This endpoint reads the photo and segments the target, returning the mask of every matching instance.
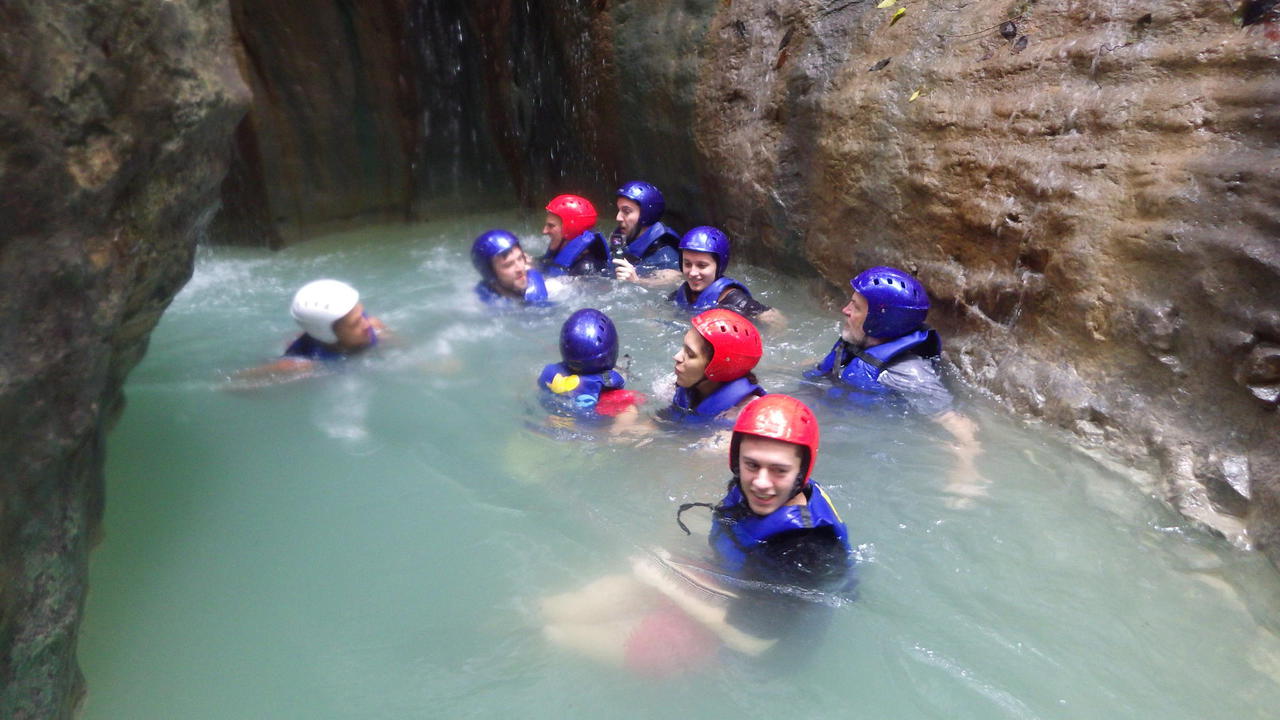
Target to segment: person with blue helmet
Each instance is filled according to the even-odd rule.
[[[607,576],[578,591],[548,598],[542,604],[545,636],[553,642],[644,675],[670,676],[696,669],[714,659],[721,648],[750,657],[799,663],[820,642],[837,605],[855,595],[856,567],[848,529],[828,494],[812,477],[818,456],[820,430],[816,417],[804,403],[786,395],[767,395],[748,403],[736,420],[728,454],[732,479],[718,504],[686,503],[677,510],[677,523],[687,535],[691,532],[679,516],[695,506],[713,510],[705,560],[678,560],[665,550],[632,560],[632,574]]]
[[[637,407],[644,402],[644,395],[625,389],[625,379],[615,368],[619,350],[618,336],[614,324],[606,314],[596,309],[586,308],[573,312],[562,326],[560,336],[561,362],[546,365],[537,380],[546,408],[558,417],[615,417],[614,430],[620,430],[629,425],[638,413]]]
[[[303,332],[288,345],[280,359],[267,365],[239,372],[233,379],[238,386],[251,387],[257,382],[304,376],[336,361],[341,361],[362,353],[378,345],[381,335],[386,333],[385,325],[378,318],[367,316],[358,291],[347,283],[332,279],[321,279],[307,283],[295,293],[289,312]]]
[[[548,249],[539,261],[543,271],[548,277],[569,276],[612,276],[608,243],[602,235],[594,230],[598,215],[592,203],[584,197],[567,193],[554,197],[546,207],[547,213],[542,231],[548,238]]]
[[[941,342],[937,332],[924,323],[931,303],[924,285],[909,273],[892,267],[878,266],[863,271],[850,281],[852,295],[842,311],[845,319],[839,336],[831,350],[816,366],[804,372],[804,378],[827,385],[826,398],[840,404],[871,405],[901,400],[911,409],[936,421],[953,436],[956,461],[949,489],[958,496],[979,492],[979,479],[974,462],[982,450],[976,436],[976,424],[955,409],[952,395],[942,382],[939,371]]]
[[[473,242],[470,253],[472,263],[482,278],[474,288],[477,295],[485,304],[516,303],[530,305],[544,305],[550,302],[547,284],[541,273],[529,267],[528,257],[523,250],[517,237],[506,230],[494,229],[480,234]]]
[[[763,322],[775,328],[785,326],[785,319],[778,311],[755,300],[745,285],[726,275],[731,249],[729,238],[719,229],[709,226],[700,226],[692,229],[682,237],[678,247],[681,251],[684,282],[667,298],[681,308],[690,311],[702,311],[716,306],[732,310],[745,317]]]
[[[610,245],[617,279],[656,286],[673,284],[679,281],[681,260],[679,245],[680,235],[660,221],[665,209],[665,200],[658,188],[648,182],[632,181],[621,186],[616,192],[617,226],[610,238]]]

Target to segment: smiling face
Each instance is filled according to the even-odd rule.
[[[547,212],[546,219],[541,233],[549,238],[549,249],[553,251],[559,250],[565,241],[563,223],[560,217],[553,213]]]
[[[803,496],[793,495],[802,462],[800,446],[779,440],[743,434],[739,443],[738,456],[739,477],[742,491],[752,512],[758,515],[767,515]]]
[[[372,327],[370,321],[364,315],[364,309],[362,304],[358,303],[355,307],[344,316],[334,322],[332,328],[337,340],[336,344],[345,350],[352,351],[372,344]]]
[[[491,259],[496,281],[500,291],[515,297],[523,297],[528,285],[528,269],[527,258],[521,246],[517,245]]]
[[[691,250],[682,250],[682,273],[691,291],[700,292],[710,285],[716,278],[716,271],[717,261],[716,256],[710,253]]]
[[[849,301],[843,308],[842,312],[845,317],[845,323],[841,330],[841,336],[845,341],[855,344],[863,343],[867,336],[862,328],[868,312],[868,304],[864,296],[857,292],[853,292]]]
[[[618,211],[616,217],[617,222],[625,237],[629,240],[635,238],[639,229],[640,207],[635,201],[624,197],[618,197],[616,203]]]
[[[695,330],[690,329],[683,338],[682,347],[674,357],[674,368],[676,376],[676,384],[687,389],[693,387],[705,379],[705,369],[711,359],[713,349],[710,343]]]

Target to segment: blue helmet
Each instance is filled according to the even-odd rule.
[[[576,311],[566,320],[561,329],[560,344],[562,360],[573,372],[581,374],[601,373],[612,369],[616,363],[618,352],[618,336],[613,323],[608,316],[599,310],[588,308]]]
[[[716,275],[717,279],[724,275],[730,258],[730,242],[727,236],[717,228],[709,226],[698,226],[689,231],[682,237],[678,246],[680,250],[689,250],[709,253],[715,255],[717,260]]]
[[[915,331],[923,324],[931,303],[924,286],[912,275],[896,268],[878,266],[867,269],[851,280],[852,289],[862,295],[868,303],[868,312],[863,324],[863,331],[869,336],[875,338],[897,338]]]
[[[505,230],[494,229],[485,232],[478,236],[473,243],[471,250],[471,258],[473,265],[485,280],[495,280],[495,275],[492,264],[492,259],[520,245],[518,238],[513,234]]]
[[[625,184],[617,190],[616,196],[629,199],[637,203],[640,208],[639,225],[647,227],[652,225],[658,221],[664,213],[665,207],[664,197],[657,187],[649,183],[641,181],[633,181]]]

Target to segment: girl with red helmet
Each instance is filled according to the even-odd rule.
[[[593,204],[581,196],[565,194],[557,196],[546,206],[547,214],[542,232],[549,238],[548,251],[539,259],[546,276],[612,275],[608,244],[604,237],[593,229],[598,216]]]
[[[760,333],[749,320],[730,310],[716,308],[703,312],[691,319],[691,329],[686,332],[680,349],[673,358],[677,386],[671,405],[659,414],[662,419],[692,424],[731,424],[741,407],[753,398],[766,394],[751,371],[760,360],[763,351]]]
[[[733,474],[726,495],[716,506],[695,502],[681,507],[676,520],[688,532],[678,515],[695,506],[713,507],[709,564],[677,561],[663,551],[633,561],[633,574],[608,576],[577,592],[550,598],[543,603],[546,637],[555,642],[646,675],[672,675],[696,668],[712,658],[720,646],[751,656],[786,656],[811,646],[832,615],[833,598],[850,597],[855,583],[853,558],[846,527],[825,491],[810,477],[817,460],[820,432],[814,414],[802,402],[785,395],[770,395],[752,400],[737,417],[730,446],[729,465]]]

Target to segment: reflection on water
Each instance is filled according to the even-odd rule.
[[[673,521],[679,503],[717,500],[727,477],[724,454],[692,448],[690,438],[664,435],[642,448],[555,441],[524,429],[534,412],[534,378],[556,356],[558,324],[574,308],[590,303],[612,314],[632,363],[632,387],[656,393],[651,410],[669,396],[671,357],[684,330],[656,291],[602,284],[555,311],[491,315],[472,300],[467,242],[481,228],[521,224],[513,217],[468,217],[420,227],[373,231],[319,241],[274,255],[222,248],[202,254],[193,280],[173,304],[127,388],[129,407],[110,440],[106,540],[95,554],[80,656],[91,688],[86,718],[216,718],[595,717],[609,707],[636,717],[840,716],[914,718],[1265,718],[1280,704],[1280,642],[1273,633],[1280,588],[1264,562],[1195,531],[1123,480],[1036,430],[967,405],[982,424],[988,494],[963,511],[949,506],[943,487],[950,457],[944,432],[925,420],[821,411],[824,447],[816,471],[849,526],[863,562],[860,600],[842,608],[810,667],[787,676],[727,661],[692,676],[655,685],[555,650],[539,634],[537,600],[623,568],[627,557],[652,545],[695,554],[705,540],[684,537]],[[227,392],[222,377],[278,354],[295,332],[286,312],[294,288],[319,276],[341,277],[361,289],[366,307],[398,332],[401,341],[335,375],[249,392]],[[751,287],[792,319],[787,332],[767,337],[762,383],[775,391],[795,388],[798,368],[829,348],[839,318],[780,276],[739,266]]]

